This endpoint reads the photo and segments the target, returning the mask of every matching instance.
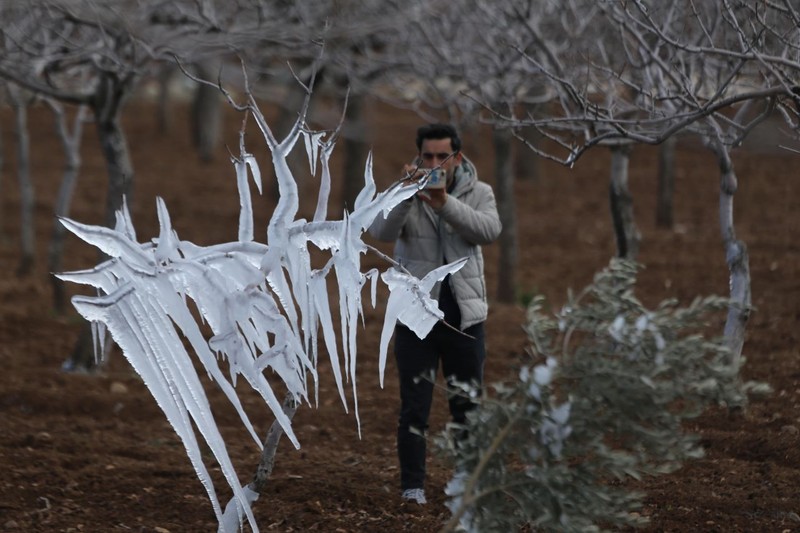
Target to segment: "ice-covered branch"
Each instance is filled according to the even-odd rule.
[[[255,159],[240,142],[240,156],[232,158],[239,192],[240,206],[238,241],[202,247],[177,237],[164,202],[158,199],[159,235],[150,242],[139,243],[126,207],[117,214],[117,226],[112,229],[62,220],[67,229],[111,258],[93,269],[59,275],[62,279],[95,287],[100,295],[76,297],[72,302],[84,317],[104,325],[142,378],[185,446],[188,455],[211,500],[222,530],[245,519],[254,531],[258,531],[250,506],[258,495],[239,481],[216,425],[209,400],[194,367],[195,358],[233,406],[258,446],[262,443],[234,388],[240,378],[258,393],[294,446],[300,446],[290,420],[265,372],[268,368],[277,376],[291,403],[312,402],[310,378],[316,391],[319,339],[323,341],[342,403],[347,410],[345,379],[351,383],[356,416],[358,420],[356,376],[357,333],[363,312],[361,290],[371,280],[373,307],[379,271],[361,271],[361,255],[368,250],[361,237],[377,215],[388,211],[417,192],[419,184],[400,182],[378,194],[372,175],[372,157],[367,160],[363,186],[352,211],[339,220],[324,220],[324,209],[318,209],[314,222],[296,218],[299,189],[285,161],[291,146],[303,135],[312,165],[321,158],[324,179],[330,180],[327,164],[334,142],[323,132],[314,132],[305,124],[303,112],[287,138],[279,142],[272,135],[253,99],[245,106],[263,132],[283,195],[269,223],[266,243],[255,242],[249,182],[251,177],[259,186],[261,173]],[[433,271],[421,281],[391,268],[381,276],[390,291],[381,342],[380,364],[381,382],[389,337],[397,319],[422,336],[443,316],[429,294],[435,282],[462,267],[462,260]],[[235,496],[224,514],[201,454],[195,426],[213,454]],[[333,272],[338,289],[339,339],[336,332],[327,282]],[[330,254],[323,268],[311,268],[310,244]],[[208,339],[192,312],[193,307],[212,333]],[[320,203],[325,203],[329,183],[321,183]]]

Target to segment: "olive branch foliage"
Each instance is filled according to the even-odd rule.
[[[445,530],[488,531],[514,531],[526,524],[542,531],[597,531],[606,528],[644,524],[640,511],[643,495],[625,485],[625,480],[673,472],[686,460],[703,456],[698,436],[685,431],[682,424],[712,406],[744,407],[749,389],[762,391],[767,387],[739,380],[739,363],[732,363],[725,340],[703,335],[711,320],[727,310],[728,300],[717,296],[699,297],[683,308],[674,299],[666,300],[650,311],[634,295],[638,264],[615,258],[584,291],[569,295],[567,304],[551,317],[544,312],[544,299],[538,295],[528,307],[526,330],[530,340],[533,364],[521,365],[517,380],[494,385],[462,427],[451,428],[436,440],[439,450],[456,464],[456,473],[446,490],[453,515]]]

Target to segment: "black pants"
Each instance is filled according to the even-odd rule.
[[[423,488],[425,479],[426,445],[426,435],[434,388],[435,376],[441,360],[442,371],[448,383],[482,383],[485,352],[484,327],[483,323],[470,327],[465,331],[472,339],[439,323],[432,330],[425,339],[420,339],[408,328],[398,324],[395,331],[395,352],[400,382],[401,405],[398,428],[397,443],[401,474],[401,489]],[[469,399],[460,394],[447,394],[452,420],[458,423],[465,421],[467,412],[477,405]]]

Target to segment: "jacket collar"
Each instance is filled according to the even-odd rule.
[[[477,175],[477,171],[473,163],[466,157],[462,155],[462,163],[455,169],[455,177],[456,183],[451,195],[457,197],[461,196],[474,188],[475,183],[478,179]]]

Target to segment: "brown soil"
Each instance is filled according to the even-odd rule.
[[[215,531],[215,521],[208,499],[171,427],[125,359],[116,350],[98,375],[66,374],[59,368],[74,346],[80,325],[75,313],[55,315],[45,257],[63,158],[48,111],[36,108],[31,114],[33,173],[36,190],[37,263],[31,276],[14,276],[19,259],[19,192],[15,180],[11,113],[5,108],[0,115],[6,159],[2,185],[2,225],[0,301],[0,527],[4,531]],[[701,434],[707,457],[687,464],[675,474],[643,481],[650,531],[800,531],[800,496],[797,491],[800,427],[800,249],[796,236],[800,221],[797,210],[796,154],[751,149],[735,156],[740,183],[735,212],[738,235],[749,245],[754,309],[748,329],[744,378],[769,382],[775,393],[753,401],[744,414],[717,410],[692,422],[686,429]],[[376,358],[381,309],[369,310],[359,342],[359,393],[362,436],[359,440],[354,416],[344,413],[326,366],[321,369],[319,407],[302,407],[294,421],[302,449],[282,443],[271,484],[255,507],[260,526],[264,531],[435,531],[448,516],[442,491],[450,472],[439,458],[430,459],[429,506],[409,509],[399,502],[394,440],[397,394],[394,365],[390,360],[384,389],[379,388]],[[520,180],[516,186],[520,247],[519,294],[543,293],[556,308],[563,303],[568,288],[583,288],[615,252],[607,206],[608,155],[600,149],[583,158],[572,171],[545,161],[538,181]],[[678,156],[674,230],[659,229],[654,225],[656,149],[643,147],[632,156],[631,181],[642,238],[640,296],[649,305],[671,296],[686,304],[697,295],[727,294],[727,273],[718,224],[718,171],[709,154],[685,145]],[[157,235],[154,196],[164,196],[180,237],[203,245],[235,239],[237,208],[234,174],[222,145],[213,164],[200,164],[189,146],[184,107],[176,108],[172,131],[159,134],[151,105],[133,101],[126,118],[137,176],[133,216],[141,241]],[[488,328],[488,382],[506,379],[525,356],[524,308],[492,302]],[[411,155],[415,117],[372,105],[372,131],[378,176],[391,176]],[[104,168],[91,129],[84,140],[84,164],[70,216],[86,223],[100,223],[105,199]],[[223,402],[218,402],[218,417],[243,480],[250,478],[259,453]],[[467,155],[476,161],[483,176],[492,176],[490,138],[483,131],[466,135]],[[95,250],[71,237],[67,243],[66,269],[90,268],[97,260]],[[257,399],[242,393],[262,435],[271,420]],[[226,122],[224,144],[237,147],[240,118],[231,111]],[[498,278],[495,244],[486,248],[488,284],[493,287]],[[436,398],[432,428],[440,429],[446,420],[446,402]],[[260,228],[268,220],[270,200],[260,199],[256,210]],[[266,161],[259,137],[249,134],[249,148]],[[301,213],[308,217],[316,199],[310,192]],[[222,501],[227,501],[226,485],[217,479]],[[365,266],[381,266],[378,258],[368,257]]]

